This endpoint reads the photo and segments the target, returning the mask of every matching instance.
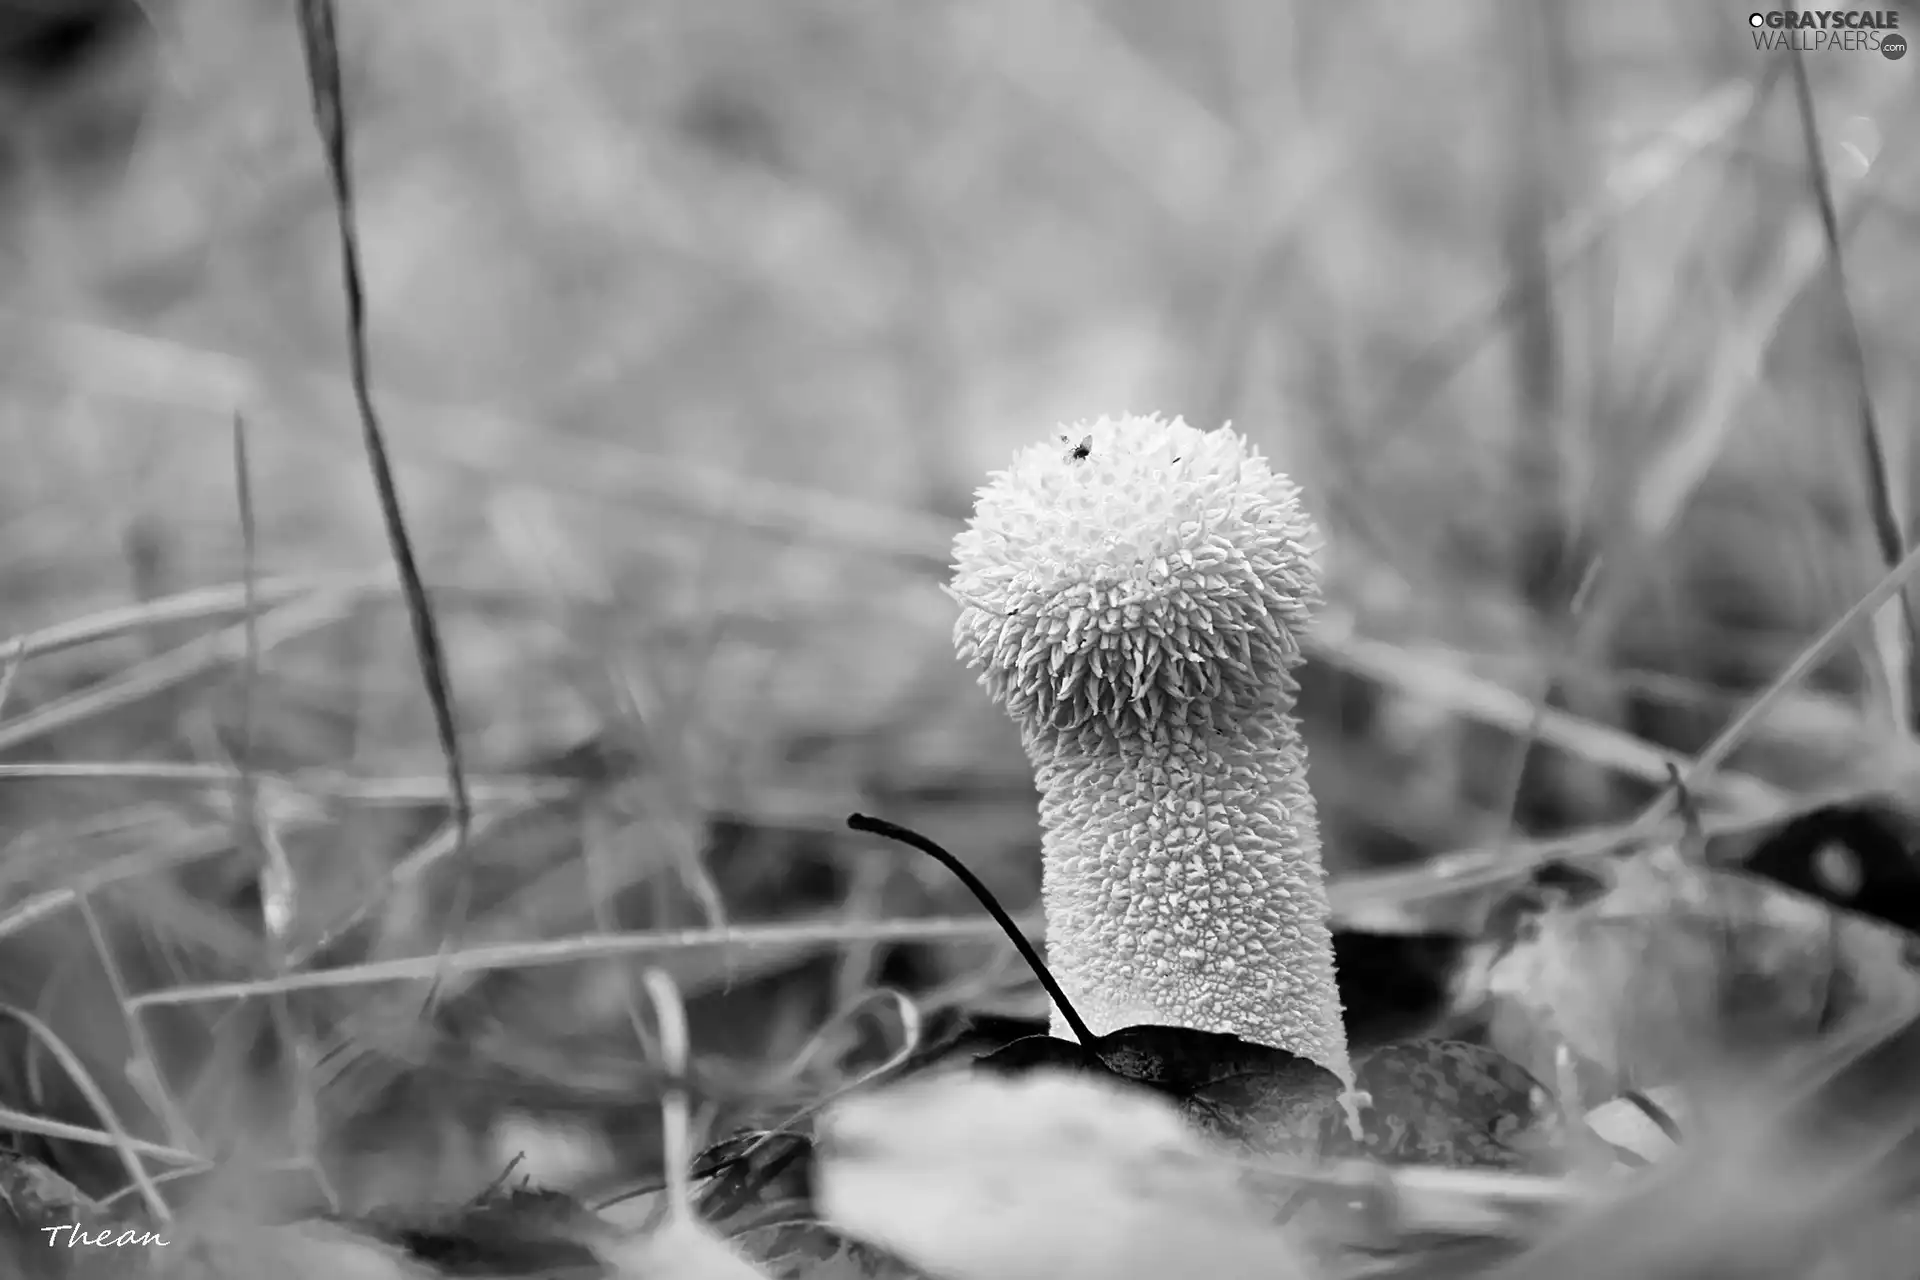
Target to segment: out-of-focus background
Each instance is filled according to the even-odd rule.
[[[1016,733],[952,658],[943,579],[950,540],[989,470],[1076,418],[1151,409],[1238,427],[1301,481],[1327,534],[1330,611],[1302,698],[1335,873],[1621,818],[1658,782],[1523,740],[1528,699],[1691,753],[1885,570],[1871,527],[1863,391],[1883,426],[1896,499],[1908,490],[1915,379],[1916,62],[1860,50],[1808,53],[1818,184],[1786,55],[1757,51],[1747,9],[1727,4],[1303,5],[1261,0],[949,0],[895,7],[824,0],[416,0],[339,6],[376,396],[445,640],[482,823],[465,858],[444,857],[441,760],[381,528],[347,378],[338,236],[291,6],[262,0],[0,0],[0,632],[34,637],[0,708],[0,1001],[45,1020],[144,1138],[275,1158],[314,1144],[353,1202],[476,1191],[511,1157],[558,1185],[611,1186],[658,1161],[657,1091],[627,1003],[634,960],[593,960],[150,1010],[132,1035],[124,1001],[157,988],[607,931],[791,922],[818,927],[781,945],[691,946],[654,953],[688,998],[713,1124],[738,1119],[756,1089],[776,1112],[884,1058],[901,1034],[872,990],[1034,1012],[1031,984],[990,936],[915,941],[911,918],[978,914],[945,872],[841,829],[854,808],[914,825],[958,851],[1017,912],[1037,896],[1035,799]],[[1842,782],[1880,754],[1898,692],[1869,644],[1848,647],[1768,720],[1736,764],[1796,793]],[[97,1123],[40,1043],[10,1026],[0,1041],[0,1101],[33,1114]],[[262,619],[251,663],[233,613],[191,606],[246,575],[234,426],[245,443]],[[124,1181],[113,1155],[57,1143],[62,1165],[103,1190]],[[1844,299],[1814,210],[1821,183],[1834,193],[1847,270]],[[227,775],[268,773],[255,834]],[[73,625],[110,639],[55,643]]]

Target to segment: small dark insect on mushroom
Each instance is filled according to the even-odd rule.
[[[1067,461],[1077,461],[1082,460],[1090,456],[1092,441],[1090,433],[1069,450],[1066,456]],[[1069,437],[1062,436],[1063,441]]]

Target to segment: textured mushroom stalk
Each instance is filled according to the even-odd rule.
[[[1049,966],[1095,1033],[1146,1022],[1224,1032],[1310,1058],[1352,1085],[1305,750],[1292,714],[1302,635],[1318,597],[1312,529],[1294,486],[1233,431],[1200,432],[1179,420],[1133,417],[1074,425],[1060,441],[1029,447],[979,493],[974,518],[956,542],[957,651],[1019,726],[1040,787]]]

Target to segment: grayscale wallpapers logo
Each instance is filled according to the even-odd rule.
[[[1895,11],[1830,10],[1814,11],[1785,10],[1749,13],[1755,50],[1814,53],[1834,51],[1878,52],[1890,61],[1902,58],[1907,51],[1907,41],[1899,32],[1899,14]]]

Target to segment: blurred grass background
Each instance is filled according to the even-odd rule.
[[[1040,1008],[1024,977],[992,941],[859,942],[860,922],[975,913],[946,874],[840,830],[855,807],[916,826],[960,852],[1017,911],[1037,898],[1035,802],[1017,735],[951,658],[946,546],[986,473],[1061,422],[1131,409],[1235,424],[1303,483],[1328,536],[1330,623],[1302,696],[1335,872],[1621,818],[1651,789],[1462,711],[1430,675],[1452,670],[1690,753],[1879,576],[1860,435],[1863,388],[1886,427],[1896,496],[1910,488],[1916,345],[1914,63],[1856,51],[1807,57],[1820,140],[1847,236],[1844,298],[1815,223],[1807,149],[1784,58],[1755,52],[1743,7],[1581,4],[1317,7],[1249,0],[937,0],[933,3],[433,0],[340,6],[375,380],[413,537],[435,592],[483,822],[465,860],[433,856],[442,772],[346,384],[337,234],[290,7],[265,0],[0,0],[0,631],[34,638],[0,709],[0,767],[0,795],[0,1001],[40,1016],[90,1067],[136,1134],[209,1152],[284,1155],[307,1125],[351,1202],[473,1193],[521,1151],[539,1178],[604,1187],[657,1161],[657,1108],[616,961],[585,962],[387,985],[154,1009],[141,1017],[179,1116],[140,1080],[125,999],[170,985],[265,976],[283,956],[342,963],[618,929],[842,919],[853,942],[679,949],[661,957],[688,997],[704,1071],[739,1094],[801,1100],[898,1043],[885,1018],[840,1017],[882,982],[944,1001]],[[1791,792],[1842,783],[1887,749],[1887,678],[1862,647],[1826,665],[1736,762]],[[168,621],[61,648],[45,630],[239,581],[246,565],[232,453],[243,418],[261,575],[360,575],[354,584],[273,602],[256,673],[234,647],[138,685],[234,619]],[[96,1122],[46,1054],[10,1030],[0,1046],[0,1102],[39,1115]],[[296,885],[282,937],[263,928],[262,869],[282,849]],[[263,837],[244,829],[224,770],[272,773]],[[112,1156],[57,1142],[58,1160],[100,1190],[125,1181]],[[1605,567],[1577,619],[1571,605],[1597,554]]]

